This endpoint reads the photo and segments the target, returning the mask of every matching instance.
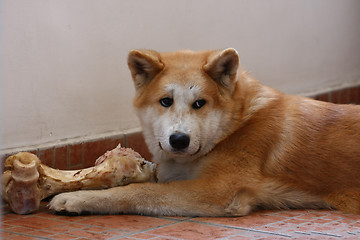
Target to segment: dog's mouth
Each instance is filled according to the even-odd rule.
[[[199,147],[197,151],[193,154],[190,156],[193,156],[197,154],[201,151],[201,145],[199,145]]]
[[[196,150],[197,151],[191,154],[187,154],[189,153],[185,150],[178,150],[174,149],[170,151],[168,151],[162,147],[161,142],[159,142],[159,146],[161,150],[174,155],[179,156],[194,156],[200,152],[201,150],[201,145],[198,146],[200,147]]]

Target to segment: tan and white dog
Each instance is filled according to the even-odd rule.
[[[55,196],[49,206],[56,211],[104,213],[131,213],[157,215],[216,216],[243,216],[258,208],[335,208],[347,213],[360,213],[360,106],[350,105],[337,105],[296,96],[286,95],[278,91],[260,84],[239,67],[239,58],[236,50],[230,48],[225,50],[196,52],[186,51],[164,53],[148,50],[134,50],[129,53],[128,63],[136,88],[134,104],[141,122],[146,142],[154,157],[154,161],[159,164],[158,173],[159,183],[143,183],[103,190],[66,193]]]

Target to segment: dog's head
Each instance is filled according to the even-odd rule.
[[[233,96],[237,88],[237,77],[239,62],[239,58],[236,50],[230,48],[219,51],[205,51],[201,52],[181,51],[169,53],[160,53],[150,50],[134,50],[129,53],[128,63],[136,89],[134,104],[141,122],[146,141],[150,150],[155,156],[154,160],[171,159],[182,162],[190,161],[208,152],[232,130],[229,124],[233,117],[232,113],[235,107]]]

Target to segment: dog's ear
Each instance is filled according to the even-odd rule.
[[[160,59],[160,55],[158,52],[151,50],[133,50],[129,52],[128,59],[128,65],[137,90],[145,86],[162,70],[164,66]]]
[[[228,48],[217,52],[209,56],[207,63],[203,67],[204,71],[213,79],[231,92],[233,91],[235,85],[237,72],[239,65],[239,58],[238,54],[236,50],[232,48]]]

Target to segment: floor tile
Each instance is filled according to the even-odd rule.
[[[23,218],[16,220],[8,221],[7,223],[12,225],[26,227],[34,229],[42,229],[51,227],[59,225],[64,224],[64,221],[61,221],[49,219],[45,219],[40,217],[34,216],[35,217],[29,216],[31,217]]]
[[[111,237],[111,235],[104,233],[94,232],[83,230],[77,230],[75,231],[71,231],[67,232],[67,235],[70,235],[76,237],[83,237],[93,239],[107,239]]]
[[[205,222],[209,223],[209,222],[223,225],[237,227],[241,228],[245,228],[256,229],[256,228],[261,227],[266,224],[272,223],[284,220],[286,218],[278,216],[273,216],[265,215],[260,217],[257,215],[248,215],[250,216],[240,217],[233,217],[211,218],[198,218],[194,219],[194,221],[199,222]]]
[[[28,231],[27,234],[29,234],[33,236],[42,237],[49,237],[50,235],[54,235],[53,234],[47,231],[37,230],[35,231]]]
[[[19,215],[10,213],[9,214],[3,215],[2,220],[2,221],[6,223],[10,221],[17,220],[25,217],[23,215]]]
[[[2,236],[4,240],[13,239],[75,239],[79,240],[92,239],[154,239],[158,240],[173,239],[215,239],[219,238],[224,240],[247,239],[352,239],[360,239],[360,215],[344,214],[338,211],[318,210],[267,211],[259,211],[245,217],[212,218],[168,217],[155,217],[132,215],[98,215],[78,216],[74,217],[55,215],[47,209],[46,203],[42,203],[38,212],[27,215],[19,215],[6,211],[2,211]]]
[[[164,227],[149,231],[147,233],[155,234],[160,235],[166,237],[173,237],[183,239],[216,239],[225,237],[230,235],[234,235],[243,231],[236,229],[214,226],[205,224],[190,222],[182,222]]]
[[[249,236],[231,236],[233,237],[228,237],[227,240],[250,240],[255,239],[253,237]]]
[[[178,238],[166,237],[156,237],[151,240],[180,240]]]
[[[6,240],[37,240],[37,238],[35,237],[28,236],[22,235],[18,235],[16,236],[7,238]]]
[[[109,229],[105,227],[89,226],[91,227],[87,227],[83,228],[83,230],[93,232],[99,232],[99,233],[108,231]]]
[[[284,211],[274,211],[273,210],[272,215],[286,217],[297,217],[305,215],[311,213],[311,211],[307,210],[292,210],[286,211],[282,210]]]
[[[158,218],[134,215],[106,215],[90,219],[85,219],[77,223],[80,223],[94,226],[107,227],[107,228],[120,229],[126,231],[130,231],[132,232],[137,231],[144,230],[160,226],[172,223],[176,222],[175,221]]]
[[[46,229],[46,230],[51,232],[54,233],[62,233],[70,231],[75,230],[83,229],[87,227],[87,225],[81,224],[74,222],[69,221],[65,224],[58,226],[51,227]]]
[[[28,227],[20,227],[16,226],[9,229],[5,229],[7,228],[4,229],[15,233],[28,233],[29,231],[33,231],[33,229]]]
[[[4,231],[1,231],[0,233],[0,237],[4,239],[6,238],[7,239],[11,237],[14,237],[19,235],[17,234]]]
[[[269,239],[274,240],[272,239],[278,240],[282,240],[286,239],[288,240],[289,238],[290,237],[286,237],[270,234],[270,233],[252,232],[247,232],[242,235],[238,236],[231,237],[227,238],[233,240],[252,239]]]
[[[285,220],[282,222],[286,223],[293,224],[297,225],[306,223],[307,221],[303,219],[291,218]]]
[[[137,233],[132,235],[131,235],[128,237],[139,239],[153,239],[157,237],[158,236],[154,234],[144,233]]]
[[[74,239],[74,236],[69,235],[65,234],[57,234],[52,236],[51,235],[51,239],[58,240],[70,240]]]

